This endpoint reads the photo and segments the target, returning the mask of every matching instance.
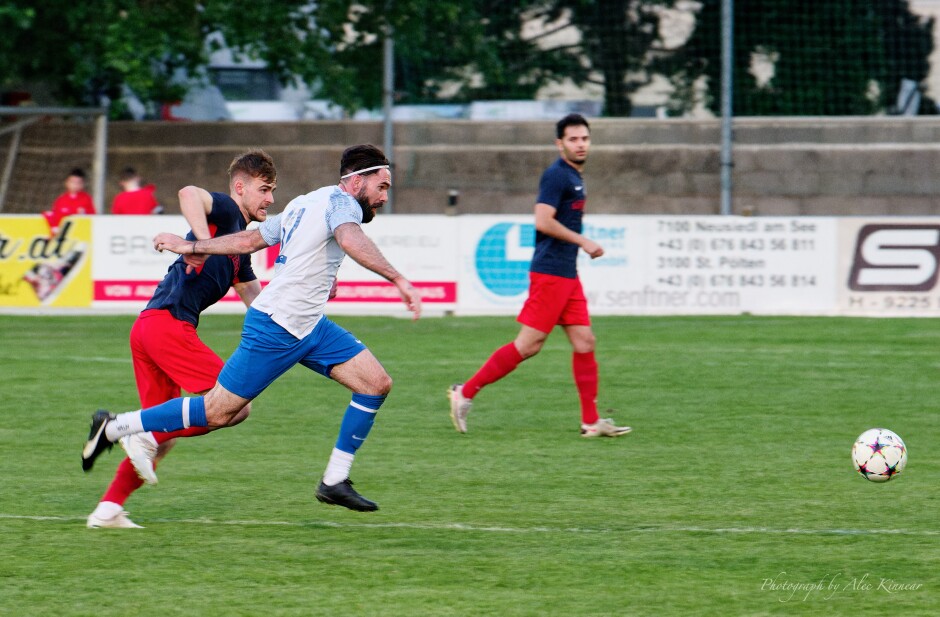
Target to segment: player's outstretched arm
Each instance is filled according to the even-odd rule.
[[[212,255],[224,255],[247,254],[252,253],[269,246],[258,229],[255,229],[203,240],[189,241],[174,234],[166,233],[159,234],[153,239],[154,249],[161,252],[165,250],[181,255],[203,254]]]
[[[420,296],[414,286],[390,264],[371,239],[366,236],[359,225],[354,223],[345,223],[334,229],[334,236],[344,252],[361,265],[393,283],[397,288],[407,308],[413,313],[414,319],[419,319],[421,311],[421,301]]]

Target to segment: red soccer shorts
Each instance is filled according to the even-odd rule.
[[[175,318],[166,310],[149,309],[142,312],[133,325],[130,335],[130,341],[134,371],[141,403],[144,408],[153,406],[181,396],[181,389],[194,394],[205,392],[214,386],[224,363],[220,357],[200,340],[193,325]]]
[[[546,274],[530,272],[530,280],[529,295],[517,319],[518,322],[544,333],[550,333],[556,325],[578,325],[591,326],[587,306],[587,301],[584,295],[582,286],[578,278],[567,278]]]

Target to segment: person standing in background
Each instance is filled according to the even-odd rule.
[[[74,168],[69,173],[64,182],[65,192],[58,196],[53,203],[52,208],[42,213],[49,225],[51,235],[57,234],[62,219],[68,216],[77,215],[92,215],[97,213],[91,196],[85,191],[86,185],[86,174],[81,168]]]
[[[143,215],[160,214],[163,210],[154,194],[156,187],[152,184],[142,185],[142,179],[133,167],[125,167],[120,174],[119,181],[122,191],[114,198],[111,213],[117,215]]]

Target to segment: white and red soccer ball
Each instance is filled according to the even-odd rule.
[[[884,428],[872,428],[861,434],[856,440],[852,448],[852,459],[856,470],[869,481],[878,482],[886,482],[902,472],[907,462],[907,450],[903,441],[896,433]]]

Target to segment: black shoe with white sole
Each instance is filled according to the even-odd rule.
[[[359,494],[352,487],[352,482],[348,479],[332,486],[325,485],[321,479],[316,491],[315,495],[318,501],[332,505],[338,505],[356,511],[374,511],[378,509],[378,505]]]
[[[93,413],[89,436],[83,449],[82,456],[82,466],[84,471],[91,471],[95,460],[104,450],[109,450],[113,447],[113,443],[109,441],[105,433],[106,425],[116,417],[106,410],[99,410]]]

